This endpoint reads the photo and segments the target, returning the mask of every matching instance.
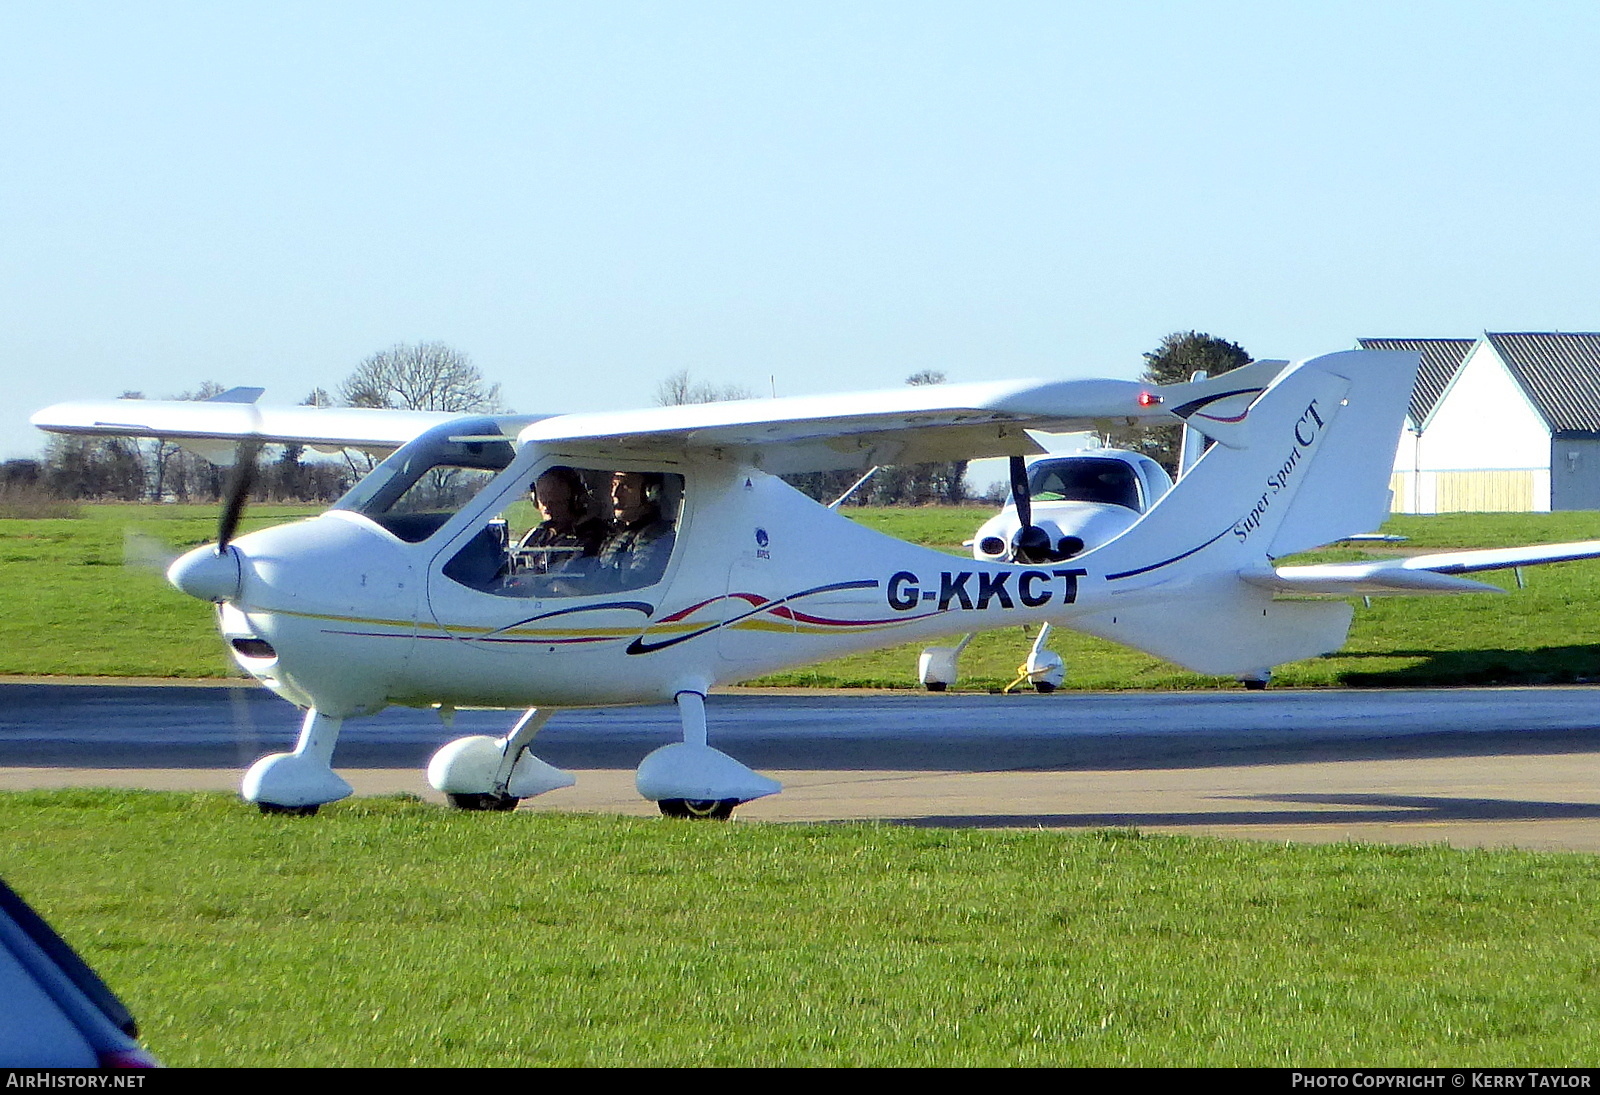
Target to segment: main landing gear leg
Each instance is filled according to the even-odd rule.
[[[738,804],[780,792],[781,784],[762,775],[708,745],[703,692],[685,690],[676,695],[683,731],[683,741],[658,748],[641,761],[636,777],[636,786],[642,797],[656,802],[664,816],[680,818],[727,820]]]
[[[530,708],[522,715],[509,733],[500,738],[478,735],[457,739],[446,744],[431,757],[427,772],[430,785],[444,794],[451,805],[459,809],[483,811],[512,811],[522,799],[576,783],[575,775],[553,767],[526,750],[529,743],[554,713],[551,709]]]
[[[322,804],[340,800],[352,794],[353,788],[331,769],[331,760],[343,719],[330,717],[312,708],[307,712],[293,753],[276,753],[260,759],[246,772],[241,791],[246,800],[257,804],[263,814],[314,815]]]

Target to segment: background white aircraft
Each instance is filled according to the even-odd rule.
[[[1040,530],[1035,550],[1041,559],[1067,560],[1112,540],[1131,527],[1175,486],[1163,467],[1144,454],[1102,447],[1070,455],[1037,457],[1013,468],[1012,490],[1001,510],[982,524],[969,542],[974,559],[1003,562],[1019,561],[1019,531],[1031,525]],[[1283,595],[1369,596],[1387,594],[1502,592],[1499,588],[1452,577],[1471,572],[1513,568],[1592,557],[1591,543],[1449,552],[1334,566],[1260,567],[1243,574],[1244,579]],[[1044,693],[1053,692],[1064,680],[1065,666],[1060,656],[1048,649],[1052,624],[1045,622],[1020,666],[1013,687],[1025,682]],[[918,680],[930,691],[944,691],[959,680],[959,658],[974,636],[970,632],[954,645],[925,648],[918,659]],[[1204,451],[1205,438],[1186,422],[1179,457],[1180,479]],[[1265,689],[1271,667],[1262,667],[1238,678],[1249,689]],[[1344,540],[1383,541],[1401,539],[1353,533]],[[1258,362],[1263,369],[1283,367],[1287,362]]]
[[[219,605],[219,626],[240,666],[307,713],[294,751],[262,758],[246,773],[243,794],[266,810],[308,812],[351,791],[330,766],[341,721],[394,704],[526,708],[504,738],[466,737],[447,744],[429,763],[429,781],[459,806],[496,809],[572,781],[526,748],[553,711],[564,706],[676,702],[684,738],[643,758],[636,787],[670,815],[726,817],[737,803],[780,791],[779,785],[707,744],[704,699],[710,687],[875,646],[1032,622],[1060,623],[1138,647],[1202,672],[1246,676],[1341,646],[1353,611],[1347,603],[1277,596],[1494,588],[1405,562],[1275,569],[1272,559],[1375,527],[1387,508],[1388,463],[1417,367],[1416,355],[1350,350],[1285,367],[1265,362],[1212,380],[1161,388],[1114,380],[943,386],[856,395],[695,405],[610,414],[460,418],[434,423],[390,412],[256,409],[253,404],[120,402],[50,407],[33,418],[45,430],[240,442],[244,470],[265,441],[399,448],[322,516],[234,537],[249,479],[241,473],[223,510],[217,544],[188,552],[168,572],[178,589]],[[790,489],[777,473],[1006,455],[1023,483],[1023,458],[1040,450],[1025,431],[1082,429],[1142,418],[1185,421],[1217,442],[1175,485],[1117,534],[1077,552],[1034,522],[1024,488],[1008,559],[964,561],[873,532]],[[562,479],[595,536],[570,535],[557,557],[527,550],[553,529],[524,512],[529,487],[547,477]],[[1599,542],[1546,550],[1539,560],[1600,555]],[[1508,562],[1451,562],[1448,573]]]
[[[980,526],[968,544],[975,559],[994,562],[1018,561],[1018,538],[1024,528],[1035,527],[1038,544],[1033,550],[1041,561],[1070,559],[1125,532],[1173,487],[1172,479],[1157,462],[1142,454],[1107,448],[1066,456],[1037,457],[1020,469],[1013,463],[1012,492],[1001,510]],[[1064,680],[1065,666],[1060,656],[1048,649],[1052,625],[1044,622],[1019,670],[1017,684],[1025,681],[1041,692],[1053,692]],[[930,691],[943,691],[959,681],[959,659],[976,633],[967,633],[956,645],[927,647],[918,657],[918,680]]]

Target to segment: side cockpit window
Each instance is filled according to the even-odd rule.
[[[402,540],[413,543],[427,539],[513,461],[514,447],[492,419],[462,419],[434,428],[418,436],[384,460],[331,507],[361,513]]]
[[[657,583],[663,576],[675,544],[683,495],[683,477],[673,473],[559,466],[548,467],[526,486],[526,494],[507,508],[445,564],[443,575],[467,587],[499,596],[532,598],[573,597],[641,589]]]

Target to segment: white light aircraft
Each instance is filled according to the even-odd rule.
[[[239,666],[306,712],[295,750],[262,758],[245,775],[242,794],[268,812],[309,813],[352,792],[331,765],[341,721],[393,705],[523,709],[508,734],[452,740],[432,757],[428,780],[460,807],[495,810],[574,781],[529,751],[536,731],[561,707],[675,702],[683,739],[648,754],[637,769],[637,791],[672,816],[725,818],[740,803],[778,792],[781,786],[708,744],[704,703],[711,687],[864,649],[1024,623],[1056,623],[1126,643],[1204,673],[1244,676],[1341,647],[1353,612],[1347,602],[1305,597],[1497,589],[1456,576],[1465,571],[1600,555],[1600,542],[1375,563],[1275,568],[1273,559],[1376,527],[1387,507],[1390,460],[1418,364],[1414,354],[1351,350],[1292,364],[1260,363],[1208,380],[1164,387],[1109,380],[951,385],[862,394],[694,405],[618,413],[499,417],[256,407],[248,389],[217,403],[64,403],[35,414],[34,424],[54,432],[162,437],[203,448],[238,443],[237,473],[220,521],[218,542],[179,557],[167,574],[180,591],[217,604],[219,626]],[[781,473],[990,456],[1012,457],[1019,524],[1002,556],[964,560],[878,534],[808,499],[776,478]],[[1216,442],[1172,488],[1099,543],[1075,550],[1033,523],[1024,458],[1041,450],[1025,431],[1084,429],[1136,418],[1185,422]],[[235,537],[258,446],[276,442],[395,451],[324,514]]]
[[[1172,488],[1172,480],[1160,464],[1141,454],[1105,447],[1070,456],[1045,456],[1029,462],[1013,461],[1011,494],[1001,511],[982,524],[969,542],[974,559],[993,562],[1063,562],[1121,535]],[[1011,687],[1027,682],[1040,692],[1053,692],[1063,681],[1066,668],[1061,658],[1048,648],[1052,624],[1044,622]],[[960,657],[976,634],[969,631],[955,646],[935,646],[923,650],[918,661],[918,680],[930,691],[943,691],[958,681]],[[1018,539],[1025,528],[1032,528],[1033,545],[1023,545]],[[1258,391],[1248,390],[1251,399]]]

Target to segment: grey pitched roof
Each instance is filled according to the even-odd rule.
[[[1536,333],[1486,333],[1485,337],[1546,420],[1553,432],[1600,433],[1600,333]]]
[[[1362,338],[1357,341],[1361,349],[1420,352],[1421,363],[1408,410],[1413,424],[1421,426],[1477,340],[1448,338]]]

